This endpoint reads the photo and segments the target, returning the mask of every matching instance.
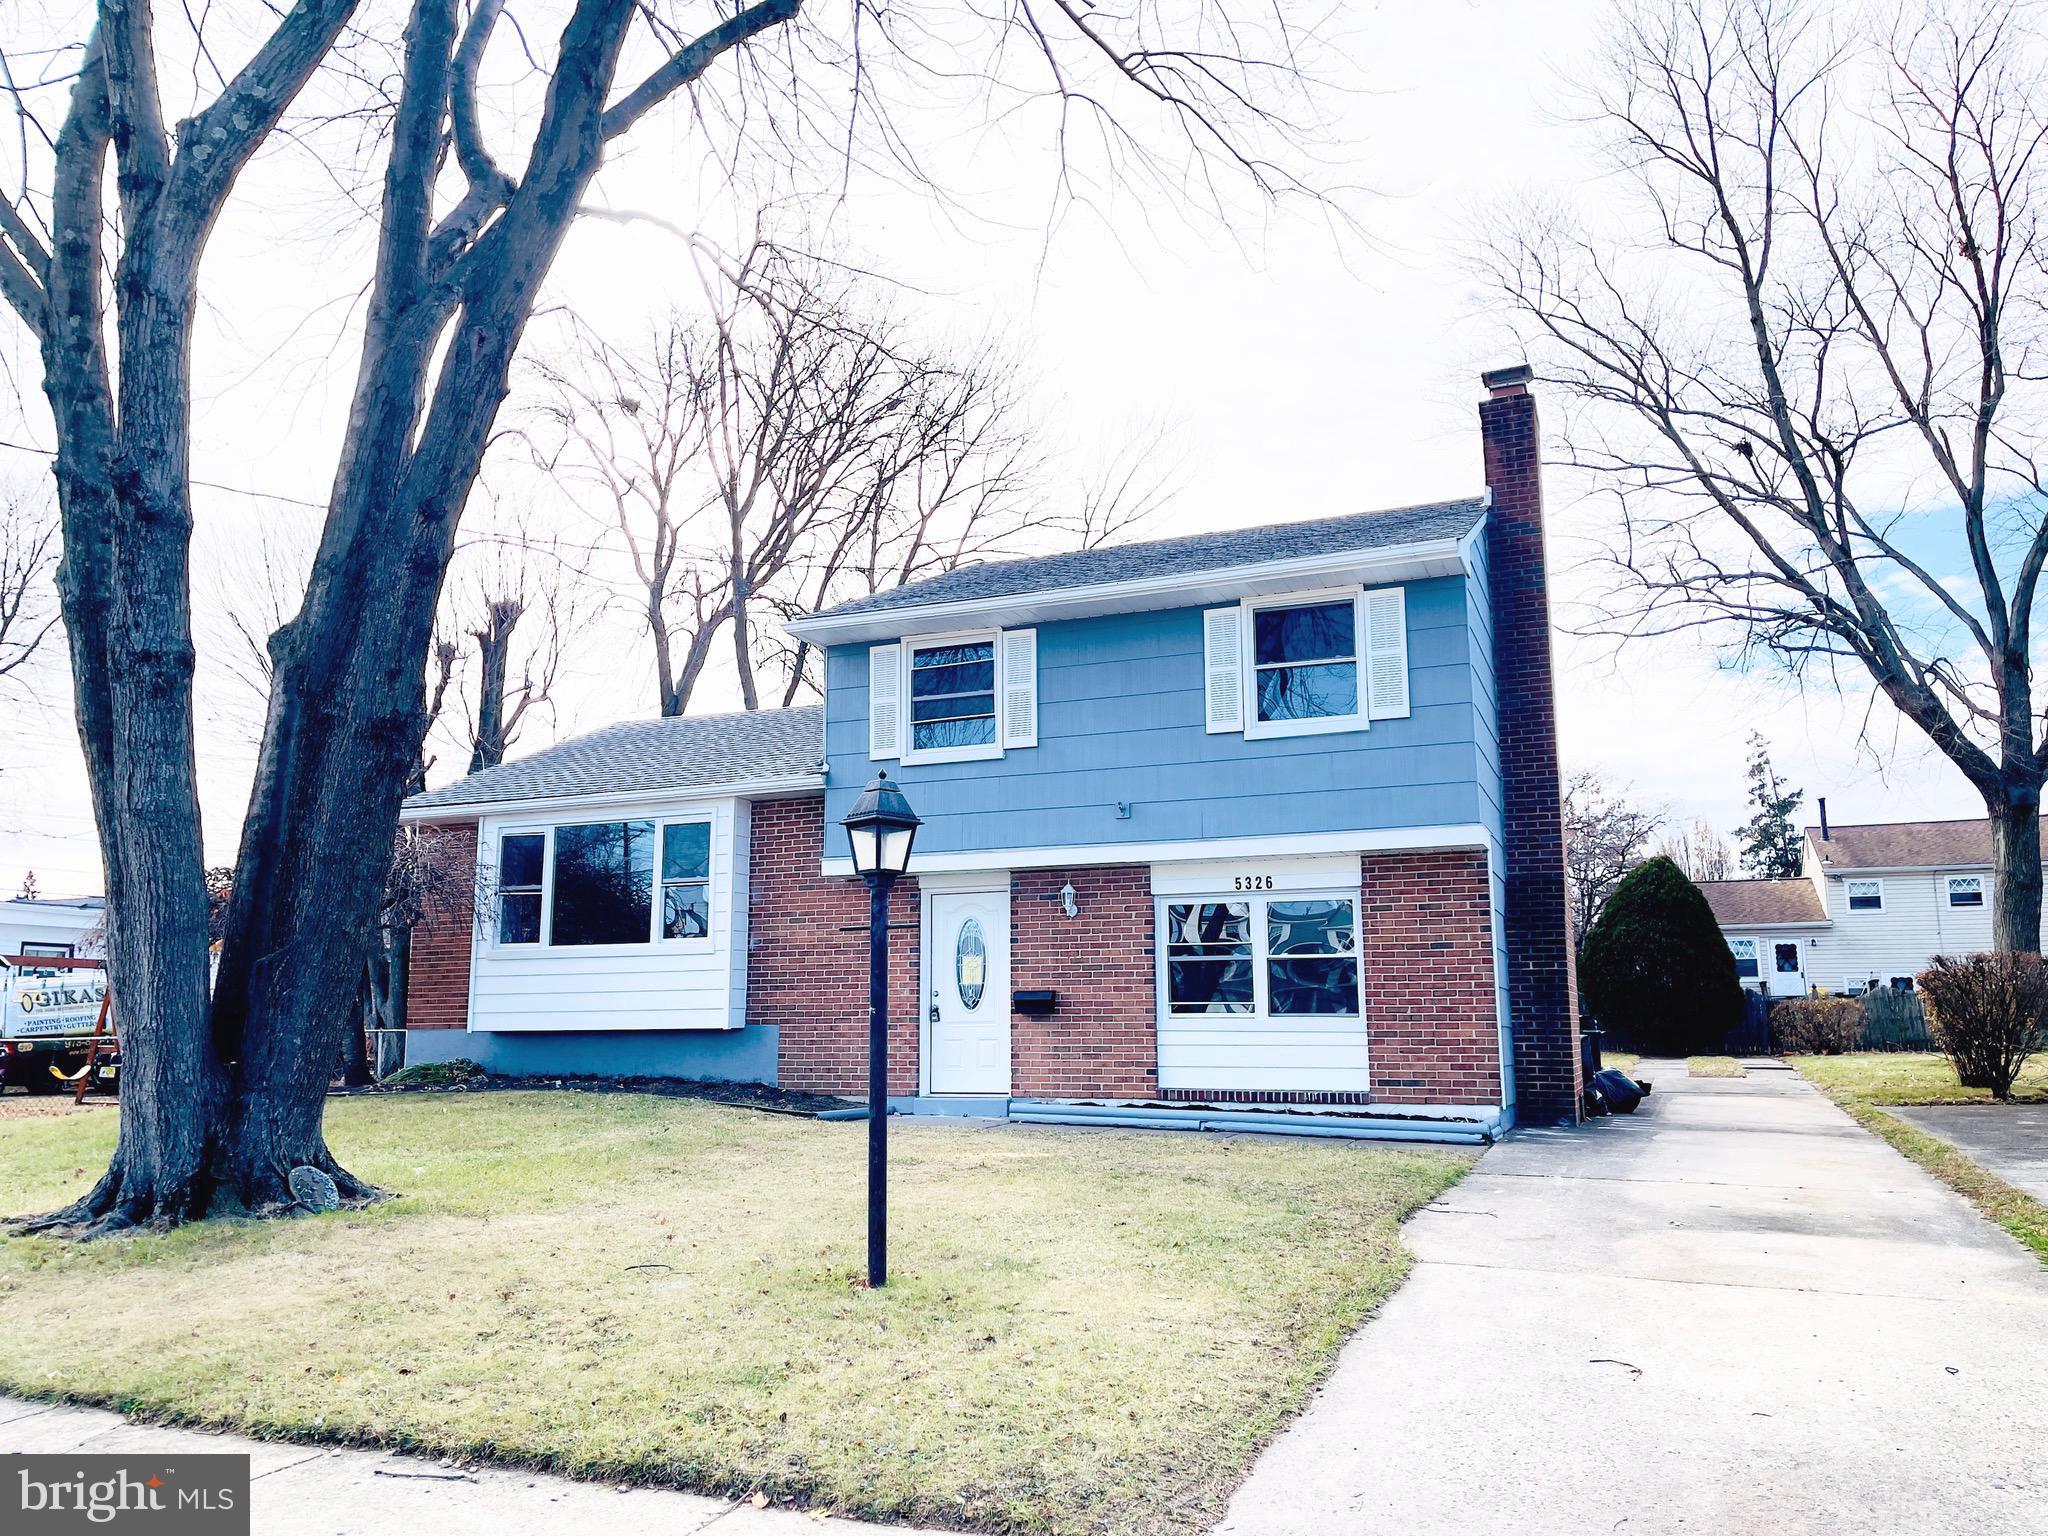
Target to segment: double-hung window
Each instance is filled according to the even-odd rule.
[[[1984,882],[1980,875],[1950,875],[1946,879],[1947,904],[1952,908],[1981,908],[1985,903]]]
[[[633,819],[559,824],[546,829],[505,832],[499,840],[497,879],[497,945],[560,948],[648,944],[668,940],[707,940],[711,932],[711,823],[702,817],[675,820]]]
[[[1254,606],[1251,611],[1254,720],[1260,724],[1315,721],[1356,722],[1359,718],[1359,657],[1356,602],[1349,596],[1336,600],[1277,606]]]
[[[1355,898],[1345,895],[1170,901],[1163,903],[1165,1008],[1170,1015],[1249,1015],[1267,1018],[1359,1016],[1360,1005]]]
[[[964,749],[994,749],[997,744],[996,687],[996,639],[989,638],[910,645],[910,750],[913,755],[943,754]]]
[[[1845,882],[1847,907],[1850,912],[1870,912],[1883,910],[1883,882],[1876,879],[1850,879]]]
[[[1735,962],[1738,977],[1745,980],[1756,979],[1759,975],[1758,941],[1753,938],[1732,938],[1727,941]]]

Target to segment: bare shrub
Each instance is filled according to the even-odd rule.
[[[1771,1028],[1780,1049],[1791,1054],[1839,1055],[1857,1050],[1862,1043],[1866,1019],[1861,1002],[1850,998],[1794,998],[1777,1003],[1770,1012]]]
[[[1962,1086],[1988,1088],[1997,1100],[2009,1099],[2013,1083],[2031,1055],[2048,1045],[2048,966],[2038,954],[2028,952],[1996,952],[1954,958],[1937,956],[1917,980],[1937,1046],[1950,1058]]]

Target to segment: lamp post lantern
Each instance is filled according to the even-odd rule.
[[[898,786],[883,771],[864,790],[842,822],[847,832],[855,869],[868,883],[871,903],[870,942],[868,1250],[868,1285],[877,1289],[886,1283],[886,1215],[888,1054],[887,1015],[889,896],[896,879],[905,873],[919,822]]]

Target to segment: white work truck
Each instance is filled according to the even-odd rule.
[[[77,1087],[77,1074],[91,1063],[96,1087],[112,1087],[118,1079],[118,1059],[108,1032],[100,1037],[104,1050],[94,1059],[94,1034],[100,1023],[108,985],[103,961],[33,956],[0,957],[4,964],[5,993],[0,1002],[0,1084],[25,1086],[31,1093],[54,1093]]]

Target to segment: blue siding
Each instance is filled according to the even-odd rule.
[[[954,853],[1013,847],[1043,848],[1499,822],[1497,745],[1493,738],[1491,641],[1482,585],[1449,576],[1407,586],[1411,715],[1357,732],[1260,740],[1205,731],[1201,610],[1193,608],[1069,621],[1039,627],[1039,747],[1010,751],[1000,760],[891,767],[924,821],[919,852]],[[874,769],[867,755],[867,646],[834,647],[827,655],[827,817],[837,821]]]

